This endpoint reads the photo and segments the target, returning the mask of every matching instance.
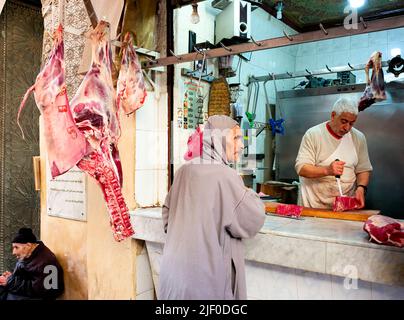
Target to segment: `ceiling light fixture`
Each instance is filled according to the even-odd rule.
[[[278,1],[276,4],[275,9],[277,10],[277,14],[276,18],[280,20],[282,19],[282,11],[284,7],[284,5],[282,1]]]
[[[365,1],[366,0],[349,0],[349,3],[352,8],[358,8],[364,5]]]
[[[200,19],[197,8],[198,8],[198,4],[197,3],[193,3],[192,6],[191,22],[192,24],[196,24],[199,23]]]

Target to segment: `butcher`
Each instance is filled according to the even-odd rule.
[[[308,129],[303,136],[295,163],[295,168],[300,180],[299,204],[306,207],[331,209],[335,198],[341,194],[337,183],[336,176],[340,176],[341,190],[344,196],[356,197],[358,204],[357,209],[363,208],[365,204],[365,197],[372,169],[373,169],[369,158],[366,139],[364,134],[353,127],[357,119],[358,113],[357,103],[347,98],[340,98],[333,104],[330,120],[319,124]]]

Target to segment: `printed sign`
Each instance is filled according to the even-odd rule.
[[[62,175],[52,179],[49,168],[48,161],[46,165],[47,171],[47,212],[49,216],[54,216],[69,219],[86,221],[86,198],[85,173],[75,166],[69,171]]]

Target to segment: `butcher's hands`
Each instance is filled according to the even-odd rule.
[[[355,197],[357,200],[359,204],[357,208],[357,209],[361,209],[364,208],[365,204],[365,193],[363,188],[357,188],[355,192]]]
[[[345,161],[333,161],[328,167],[328,175],[332,176],[341,175],[342,175],[344,168]]]

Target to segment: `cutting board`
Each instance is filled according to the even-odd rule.
[[[335,219],[355,221],[365,221],[371,216],[380,213],[380,210],[359,210],[339,212],[335,212],[331,210],[322,209],[318,209],[303,207],[302,211],[301,216],[315,217],[322,218]],[[276,207],[282,203],[269,202],[265,202],[266,212],[271,213],[276,213]]]

